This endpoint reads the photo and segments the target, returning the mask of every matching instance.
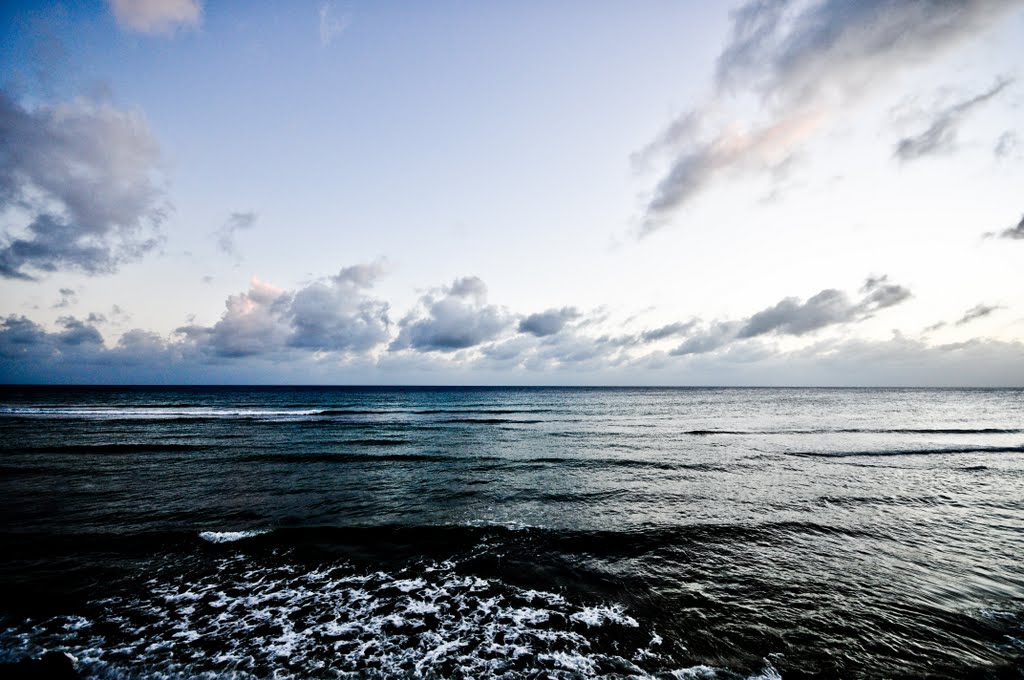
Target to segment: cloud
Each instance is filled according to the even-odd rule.
[[[338,18],[331,16],[331,6],[327,3],[322,3],[319,8],[319,38],[321,47],[325,48],[329,46],[337,36],[341,34],[348,26],[350,22],[349,18],[345,16]]]
[[[1002,308],[1001,306],[993,305],[978,304],[967,311],[954,325],[961,326],[967,324],[977,319],[985,317]]]
[[[993,150],[994,155],[998,158],[1003,159],[1013,157],[1021,146],[1020,138],[1014,131],[1010,130],[1002,133],[996,141]]]
[[[690,335],[683,343],[671,351],[672,356],[683,356],[695,354],[702,354],[716,350],[734,340],[738,331],[741,327],[740,322],[730,321],[719,321],[713,323],[701,332]]]
[[[677,322],[642,332],[640,338],[644,343],[648,343],[687,333],[696,325],[697,320],[691,320],[686,322]]]
[[[486,304],[486,285],[477,277],[465,277],[454,281],[451,286],[421,297],[419,309],[412,312],[399,322],[400,331],[398,336],[390,346],[391,351],[410,349],[422,352],[449,352],[473,347],[494,339],[511,325],[511,318],[504,311],[493,305]]]
[[[963,100],[934,112],[931,116],[932,120],[927,128],[918,134],[900,139],[894,150],[894,155],[904,162],[918,159],[925,156],[949,152],[954,149],[958,129],[971,112],[998,95],[1010,84],[1011,80],[1003,79],[998,82],[990,89],[973,97]]]
[[[518,327],[519,332],[531,334],[538,337],[553,335],[559,332],[570,322],[580,317],[581,313],[574,307],[564,307],[560,309],[550,309],[543,312],[532,314],[521,320]]]
[[[785,166],[809,139],[852,100],[877,87],[907,66],[927,62],[995,24],[1008,11],[1023,4],[1022,0],[921,0],[913,2],[882,0],[750,0],[733,12],[731,38],[718,57],[714,94],[702,105],[679,116],[651,143],[633,157],[647,165],[657,156],[668,156],[668,166],[652,192],[640,220],[640,237],[663,227],[678,210],[725,175],[755,171],[776,171]],[[763,115],[754,121],[728,112],[737,94],[759,97]]]
[[[257,217],[256,213],[252,212],[232,212],[224,224],[220,227],[216,233],[218,246],[223,253],[237,256],[235,237],[236,232],[252,228],[256,221]]]
[[[911,297],[910,291],[902,286],[890,283],[886,276],[868,278],[861,290],[861,297],[854,301],[844,292],[834,289],[825,289],[804,301],[794,297],[789,297],[742,320],[717,321],[686,338],[671,354],[677,356],[711,352],[737,341],[770,334],[796,336],[808,334],[829,326],[849,323],[865,319],[880,310],[897,305]]]
[[[158,171],[159,148],[141,114],[83,100],[51,107],[25,109],[0,90],[0,193],[0,212],[28,220],[21,233],[0,233],[0,277],[32,280],[36,273],[75,269],[90,274],[111,273],[155,248],[159,243],[159,229],[168,208],[152,176]]]
[[[70,288],[60,288],[59,291],[61,298],[51,306],[55,309],[69,307],[73,305],[77,302],[77,295],[75,290]]]
[[[176,330],[186,341],[206,355],[229,358],[288,354],[294,350],[321,352],[362,353],[389,340],[388,303],[368,297],[363,289],[373,284],[366,273],[354,268],[348,268],[324,281],[317,281],[294,291],[286,291],[255,279],[251,282],[249,290],[229,297],[225,304],[226,310],[213,326],[189,325]]]
[[[989,232],[985,234],[985,237],[996,237],[1014,240],[1024,240],[1024,218],[1023,216],[1015,227],[1011,227],[997,233],[993,232]]]
[[[198,0],[107,0],[119,26],[125,30],[150,34],[170,34],[180,27],[198,26],[202,17],[202,8]]]

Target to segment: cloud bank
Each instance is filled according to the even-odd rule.
[[[380,261],[341,268],[336,274],[287,290],[253,278],[248,289],[228,297],[221,317],[211,324],[188,323],[165,337],[138,327],[123,333],[115,343],[108,345],[100,329],[108,323],[106,314],[62,316],[51,330],[19,314],[0,320],[0,381],[187,382],[334,382],[463,383],[467,382],[689,384],[778,384],[786,366],[797,362],[814,375],[819,363],[836,362],[836,352],[847,353],[850,363],[860,353],[881,352],[880,346],[851,338],[849,329],[831,336],[817,335],[825,329],[845,329],[911,298],[910,291],[883,276],[869,278],[855,295],[829,287],[805,299],[789,296],[744,318],[705,321],[690,319],[620,334],[602,332],[607,313],[571,307],[554,308],[523,316],[489,302],[486,284],[476,276],[464,277],[426,292],[396,325],[390,318],[390,306],[372,291],[387,267]],[[981,344],[967,352],[1009,353],[1020,349],[1019,343]],[[939,350],[914,340],[933,361],[944,361],[962,349]],[[980,305],[966,312],[961,324],[991,313],[996,307]],[[796,349],[780,349],[779,338],[802,338]],[[888,347],[906,347],[905,339],[895,338]],[[857,382],[861,376],[854,370],[845,382]]]

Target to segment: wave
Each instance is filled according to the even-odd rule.
[[[474,424],[491,425],[514,424],[537,424],[546,422],[542,420],[530,419],[487,418],[451,418],[438,421],[443,424]]]
[[[697,429],[684,431],[679,434],[694,436],[729,435],[747,435],[751,436],[772,435],[831,434],[939,434],[962,435],[993,434],[1015,434],[1024,433],[1024,429],[1014,428],[830,428],[819,429],[744,430]]]
[[[232,459],[240,462],[253,463],[334,463],[338,464],[351,463],[400,463],[423,462],[431,463],[448,462],[455,460],[487,460],[486,456],[472,458],[433,454],[412,453],[406,454],[366,454],[343,452],[334,453],[324,452],[322,453],[286,453],[258,454],[242,456]]]
[[[0,449],[0,453],[20,453],[35,454],[39,453],[56,454],[64,453],[75,454],[139,453],[190,452],[203,450],[207,447],[187,444],[167,443],[111,443],[107,444],[92,444],[18,447],[5,447]]]
[[[1024,445],[1017,446],[966,446],[911,449],[889,449],[858,451],[812,452],[783,452],[787,455],[803,457],[837,458],[856,457],[885,456],[945,455],[950,454],[989,453],[1024,453]]]
[[[398,416],[410,414],[416,416],[431,416],[448,414],[483,415],[501,416],[506,415],[541,413],[549,413],[552,409],[398,409],[384,410],[362,409],[327,409],[318,413],[319,416],[346,416],[379,415]]]
[[[214,543],[224,543],[235,542],[268,533],[268,530],[244,530],[242,531],[205,531],[198,533],[201,539]]]

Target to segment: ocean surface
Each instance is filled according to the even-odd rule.
[[[75,656],[83,676],[102,678],[576,677],[667,678],[1024,678],[1024,390],[798,389],[36,388],[0,387],[0,663],[60,650]]]

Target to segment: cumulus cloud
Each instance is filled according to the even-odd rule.
[[[954,150],[957,132],[960,126],[972,112],[1004,91],[1011,81],[1003,79],[988,90],[971,98],[954,103],[931,114],[931,121],[927,128],[917,134],[903,138],[897,143],[893,154],[903,162],[918,159],[925,156],[945,153]]]
[[[168,34],[180,27],[196,26],[200,23],[202,16],[202,8],[198,0],[107,0],[119,26],[128,31],[151,34]]]
[[[391,351],[410,349],[423,352],[449,352],[473,347],[494,339],[512,324],[511,317],[500,308],[486,303],[486,285],[477,277],[465,277],[454,281],[452,285],[421,297],[419,307],[399,322],[399,334],[390,347]]]
[[[245,230],[252,228],[256,221],[257,217],[256,213],[251,212],[232,212],[226,221],[216,232],[218,247],[225,254],[237,256],[238,252],[236,247],[235,236],[238,231]]]
[[[168,210],[161,190],[152,179],[158,168],[159,148],[141,114],[83,100],[51,107],[25,108],[0,91],[0,212],[28,220],[21,231],[0,233],[0,277],[33,279],[35,274],[73,268],[88,274],[114,273],[123,263],[135,260],[159,245],[159,226]]]
[[[322,352],[364,353],[389,339],[388,303],[367,296],[365,290],[373,283],[372,266],[342,269],[339,274],[324,281],[317,281],[294,291],[287,291],[255,279],[251,282],[249,290],[227,298],[225,312],[213,326],[189,325],[176,329],[184,340],[206,354],[221,357],[241,357],[283,355],[295,350]]]
[[[1013,8],[1024,5],[1023,0],[921,0],[914,2],[891,0],[750,0],[733,12],[731,38],[718,57],[714,92],[704,105],[682,114],[638,155],[645,165],[658,156],[668,156],[668,167],[654,188],[641,217],[640,236],[661,228],[679,209],[725,174],[749,171],[777,170],[785,165],[828,120],[842,111],[843,105],[875,88],[907,66],[927,62],[995,24]],[[762,118],[754,120],[728,115],[732,96],[750,93],[761,100]]]
[[[529,333],[538,337],[553,335],[559,332],[570,322],[580,317],[581,313],[574,307],[564,307],[560,309],[549,309],[543,312],[535,313],[528,316],[520,321],[518,329],[520,333]]]

